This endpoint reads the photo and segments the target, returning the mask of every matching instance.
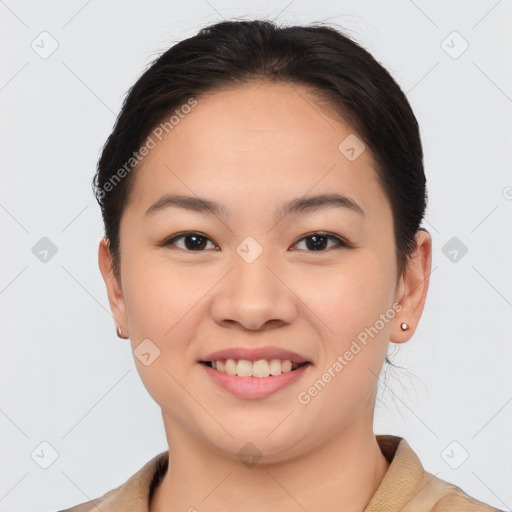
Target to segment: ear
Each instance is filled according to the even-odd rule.
[[[116,325],[116,329],[120,325],[123,335],[128,335],[127,323],[124,299],[121,284],[115,275],[113,269],[108,237],[103,237],[99,244],[98,255],[99,267],[106,286],[110,306]]]
[[[421,229],[416,233],[416,248],[414,252],[411,256],[397,286],[397,293],[395,299],[401,306],[401,310],[397,314],[393,320],[390,333],[390,341],[397,343],[402,343],[407,341],[413,336],[423,311],[429,285],[429,280],[431,271],[432,249],[432,238],[428,231]],[[404,332],[399,326],[404,322],[409,325],[409,329]]]

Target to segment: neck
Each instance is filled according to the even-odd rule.
[[[245,465],[236,459],[213,450],[164,417],[169,446],[169,464],[166,474],[154,491],[150,506],[150,512],[168,512],[204,510],[215,512],[230,510],[250,512],[256,509],[263,512],[279,509],[281,512],[296,511],[299,507],[309,511],[342,509],[346,512],[362,512],[368,504],[387,471],[389,464],[380,449],[372,429],[362,429],[360,425],[355,425],[334,438],[295,458],[273,463],[264,464],[259,462],[251,466]]]

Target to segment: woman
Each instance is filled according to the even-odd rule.
[[[130,90],[115,127],[103,149],[94,183],[105,225],[105,237],[99,245],[99,263],[120,338],[130,339],[140,378],[161,409],[169,450],[156,456],[121,486],[67,511],[216,511],[291,510],[398,511],[497,511],[466,494],[461,489],[426,472],[405,438],[373,433],[373,419],[378,383],[390,341],[401,344],[411,339],[424,309],[431,268],[432,237],[421,225],[427,203],[422,151],[417,121],[403,92],[385,69],[362,47],[332,28],[321,26],[279,28],[268,21],[231,21],[215,24],[172,47],[153,63]]]

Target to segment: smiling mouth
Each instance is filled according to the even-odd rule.
[[[304,366],[312,364],[310,362],[298,363],[293,363],[289,360],[273,359],[262,359],[254,361],[239,359],[225,359],[227,360],[207,361],[200,361],[200,363],[209,367],[219,372],[234,376],[243,377],[247,377],[266,378],[292,372]]]

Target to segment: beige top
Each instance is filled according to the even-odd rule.
[[[487,505],[465,494],[460,488],[441,479],[425,471],[417,455],[403,438],[391,435],[375,435],[382,452],[390,463],[388,470],[364,512],[504,512],[499,509]],[[100,497],[59,512],[148,512],[153,490],[161,481],[166,472],[169,452],[165,451],[154,457],[124,483]]]

